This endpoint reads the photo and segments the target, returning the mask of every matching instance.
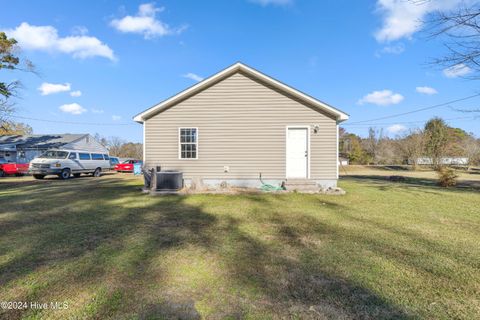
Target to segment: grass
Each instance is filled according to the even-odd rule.
[[[427,178],[413,177],[404,182],[387,182],[376,169],[361,174],[343,177],[340,184],[347,192],[346,196],[287,194],[202,195],[153,197],[139,192],[140,180],[127,175],[113,175],[95,179],[89,177],[63,181],[52,179],[34,181],[29,178],[5,178],[0,180],[0,301],[67,302],[68,308],[60,310],[0,310],[0,319],[315,319],[472,319],[480,317],[480,192],[474,185],[446,190],[436,187]]]

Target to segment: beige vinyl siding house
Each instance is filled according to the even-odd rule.
[[[259,178],[260,172],[264,180],[274,184],[289,179],[306,179],[313,180],[323,187],[335,186],[338,178],[338,123],[348,119],[348,115],[283,84],[241,63],[238,63],[136,116],[134,120],[143,123],[144,135],[144,161],[147,168],[160,165],[163,170],[178,170],[183,172],[187,184],[192,180],[207,184],[219,184],[224,181],[232,185],[255,186],[260,184]]]

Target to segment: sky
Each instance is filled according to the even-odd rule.
[[[16,102],[18,110],[15,120],[31,124],[35,133],[98,133],[105,137],[117,136],[129,141],[142,142],[142,127],[131,119],[134,115],[239,61],[350,114],[350,119],[342,125],[350,132],[365,136],[370,125],[393,137],[423,125],[424,121],[434,116],[445,118],[449,124],[480,136],[480,119],[455,110],[476,107],[480,101],[478,97],[423,111],[380,120],[373,120],[440,104],[480,93],[477,82],[464,79],[472,70],[465,66],[442,70],[429,64],[430,59],[446,53],[440,40],[427,38],[421,21],[435,9],[455,9],[461,0],[445,0],[413,5],[403,0],[331,0],[315,1],[301,0],[133,1],[0,1],[2,12],[0,29],[18,40],[22,50],[21,55],[32,61],[36,67],[37,74],[1,71],[0,81],[21,80],[23,87]]]

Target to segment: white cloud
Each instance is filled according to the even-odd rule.
[[[87,35],[88,33],[88,29],[84,26],[76,26],[72,28],[72,34],[75,35]]]
[[[375,52],[375,56],[378,58],[385,54],[399,55],[405,51],[405,45],[402,43],[397,43],[397,44],[386,46],[385,45],[382,49]]]
[[[87,111],[87,110],[80,105],[76,103],[71,103],[73,104],[65,104],[59,107],[59,108],[62,112],[69,113],[75,115],[79,115]]]
[[[70,92],[70,95],[73,97],[80,97],[82,94],[83,93],[79,90],[74,91]]]
[[[408,128],[403,125],[399,124],[395,124],[387,128],[387,131],[393,134],[398,134],[407,130],[407,129]]]
[[[472,2],[475,0],[453,0],[431,1],[417,1],[395,0],[377,0],[377,10],[382,16],[382,26],[375,34],[376,40],[380,42],[397,40],[403,38],[411,38],[413,34],[421,29],[425,16],[437,10],[451,10],[466,2]]]
[[[51,26],[34,26],[24,22],[14,29],[10,29],[4,30],[8,36],[16,39],[21,47],[26,50],[34,50],[50,52],[60,52],[70,54],[75,58],[83,59],[97,56],[106,58],[112,60],[116,59],[112,49],[107,45],[101,42],[98,38],[85,35],[75,35],[64,37],[59,37],[57,29]]]
[[[98,109],[92,108],[90,111],[95,114],[103,114],[104,112],[104,110],[100,109]]]
[[[113,19],[110,23],[110,25],[119,31],[125,33],[133,33],[142,34],[146,40],[147,39],[180,33],[187,28],[184,26],[173,30],[169,25],[156,18],[156,13],[164,11],[163,7],[158,8],[152,3],[140,4],[137,14],[133,16],[128,15],[120,19]]]
[[[426,86],[422,86],[420,87],[416,87],[416,91],[419,93],[430,95],[433,95],[438,93],[439,92],[435,89],[431,87]]]
[[[403,43],[400,43],[395,45],[389,46],[385,46],[382,50],[381,52],[383,53],[390,54],[397,54],[397,55],[402,53],[405,51],[405,47]]]
[[[293,4],[294,0],[250,0],[250,2],[256,3],[262,5],[262,6],[273,5],[284,6]]]
[[[117,121],[121,120],[121,116],[117,115],[112,115],[112,119],[113,121]]]
[[[67,92],[71,90],[71,86],[69,83],[61,84],[56,84],[44,82],[45,83],[42,83],[38,89],[43,96],[62,92]]]
[[[183,75],[182,76],[182,77],[190,79],[198,82],[203,80],[204,78],[196,74],[192,73],[188,73]]]
[[[382,90],[380,91],[375,91],[371,93],[366,95],[358,101],[358,104],[362,105],[366,103],[374,104],[382,106],[392,105],[393,104],[397,104],[404,100],[404,98],[401,94],[395,93],[394,93],[390,90]]]
[[[471,73],[473,71],[471,68],[464,64],[458,64],[443,70],[443,73],[446,77],[451,78],[461,77]]]

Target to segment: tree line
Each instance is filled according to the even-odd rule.
[[[344,128],[339,128],[339,150],[340,156],[347,158],[351,164],[362,164],[366,165],[371,164],[377,165],[398,164],[411,164],[415,168],[418,164],[417,162],[419,158],[430,158],[434,169],[440,169],[444,163],[441,159],[451,157],[457,157],[468,158],[468,167],[480,164],[480,139],[462,129],[449,126],[443,119],[436,117],[428,121],[423,128],[411,129],[406,133],[393,138],[388,137],[384,134],[382,129],[369,128],[368,136],[365,138],[360,137],[356,134],[347,132]]]
[[[143,160],[143,144],[139,143],[129,142],[119,137],[114,136],[109,138],[101,136],[100,134],[96,133],[94,136],[96,140],[109,149],[109,155],[124,158],[131,158],[136,159]]]

